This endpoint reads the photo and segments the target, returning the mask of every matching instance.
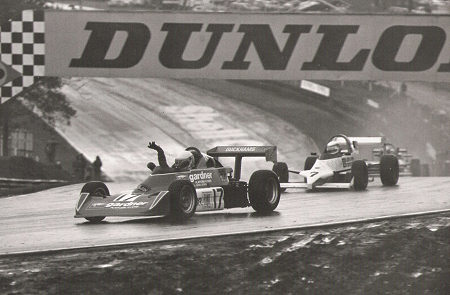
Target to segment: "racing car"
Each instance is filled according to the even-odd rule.
[[[319,157],[315,152],[306,158],[303,171],[293,171],[289,170],[287,164],[282,162],[275,163],[272,170],[278,175],[281,183],[280,187],[283,191],[288,188],[305,188],[308,190],[332,188],[353,188],[358,191],[366,189],[369,181],[369,176],[380,176],[383,185],[388,186],[393,186],[397,184],[399,176],[399,166],[398,159],[393,155],[382,155],[379,161],[369,161],[361,156],[358,149],[358,139],[363,142],[363,138],[354,137],[350,138],[343,134],[339,134],[330,138],[322,154]],[[289,172],[299,174],[304,177],[305,182],[289,182]]]
[[[421,164],[419,159],[413,158],[413,155],[409,154],[406,148],[395,147],[393,144],[387,142],[383,142],[382,146],[377,148],[373,148],[373,157],[379,159],[383,155],[390,154],[394,155],[398,158],[399,162],[399,170],[401,175],[408,176],[421,176]]]
[[[86,183],[81,190],[79,199],[75,209],[75,218],[84,218],[91,222],[100,222],[107,216],[170,216],[182,220],[192,217],[195,212],[221,210],[227,208],[246,207],[251,206],[255,211],[265,213],[271,212],[278,206],[280,199],[280,184],[277,176],[272,170],[257,170],[251,176],[248,183],[240,180],[242,157],[265,157],[266,161],[277,162],[277,146],[218,146],[207,151],[207,155],[215,159],[214,166],[201,169],[192,169],[187,171],[159,174],[152,173],[134,189],[129,191],[111,195],[105,183],[97,181]],[[219,157],[235,157],[234,173],[232,167],[223,167],[219,161]]]

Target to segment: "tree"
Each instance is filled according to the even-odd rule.
[[[49,125],[54,126],[57,121],[62,121],[70,126],[70,120],[77,112],[73,109],[63,93],[59,92],[62,85],[62,78],[52,77],[41,77],[37,83],[24,90],[19,96],[23,98],[22,103],[33,111],[37,111],[40,115]],[[13,17],[20,14],[22,10],[43,8],[45,1],[41,0],[1,0],[0,5],[0,24],[7,22]],[[4,104],[0,106],[2,122],[3,151],[3,155],[8,156],[8,151],[9,123],[9,119],[12,114],[8,108],[8,104]]]
[[[20,14],[22,10],[33,9],[38,9],[43,8],[46,1],[44,0],[0,0],[0,24],[5,23],[13,17]]]

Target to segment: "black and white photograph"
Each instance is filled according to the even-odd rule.
[[[450,0],[0,0],[0,294],[400,294],[450,294]]]

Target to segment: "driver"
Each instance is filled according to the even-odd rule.
[[[153,141],[148,143],[148,148],[155,150],[158,154],[158,161],[159,165],[157,168],[153,162],[148,163],[147,167],[155,173],[159,174],[166,173],[170,173],[184,171],[188,171],[194,167],[195,163],[195,159],[193,153],[189,151],[184,151],[178,155],[177,155],[175,159],[175,163],[170,167],[167,162],[165,155],[164,150]]]
[[[338,154],[340,151],[340,145],[337,143],[333,143],[328,145],[327,145],[326,149],[326,153],[333,155]]]
[[[221,167],[221,164],[211,157],[202,153],[196,148],[190,147],[176,156],[174,164],[170,167],[167,162],[163,149],[154,142],[149,142],[149,148],[157,151],[158,157],[159,168],[152,162],[148,163],[147,167],[155,174],[179,172],[187,171],[198,168]]]
[[[193,153],[189,151],[184,151],[182,152],[176,156],[173,166],[172,166],[175,170],[180,171],[186,171],[194,168],[195,163],[195,159]]]

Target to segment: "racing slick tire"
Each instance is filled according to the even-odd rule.
[[[421,164],[419,159],[411,159],[410,167],[411,175],[415,177],[421,176]]]
[[[250,204],[255,211],[261,213],[268,213],[274,210],[278,206],[280,199],[281,192],[280,187],[280,183],[277,175],[273,171],[267,170],[258,170],[253,173],[250,178],[248,186],[248,193]]]
[[[102,197],[109,196],[110,194],[109,190],[106,185],[102,182],[96,181],[92,181],[94,182],[89,182],[84,185],[81,190],[81,193],[89,193],[89,195],[94,196]],[[85,219],[93,223],[98,223],[102,221],[105,217],[106,216],[96,216],[92,217],[85,217]]]
[[[383,155],[380,160],[380,175],[381,181],[384,186],[393,186],[397,184],[399,176],[399,163],[397,157],[393,155]]]
[[[194,187],[190,181],[184,180],[178,180],[169,185],[170,203],[170,216],[175,219],[180,220],[184,220],[189,218],[194,215],[196,210],[197,204],[197,200],[196,191]]]
[[[288,183],[289,181],[289,173],[288,166],[286,163],[282,162],[278,162],[273,165],[272,171],[278,176],[280,184],[281,183]],[[281,192],[283,192],[287,189],[285,188],[281,188]]]
[[[368,184],[368,168],[366,162],[361,160],[357,160],[352,163],[351,172],[351,173],[353,177],[353,188],[357,191],[362,191],[366,189]]]

